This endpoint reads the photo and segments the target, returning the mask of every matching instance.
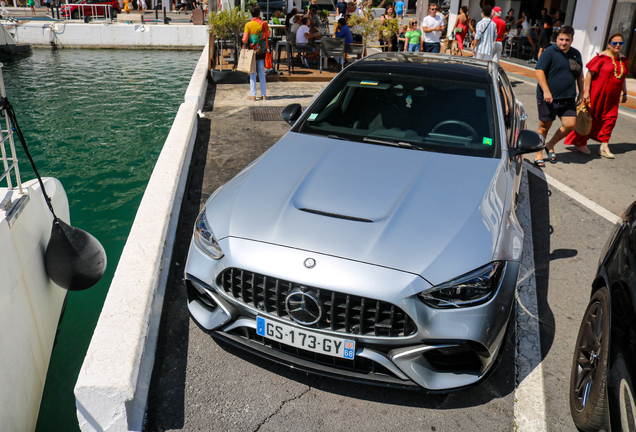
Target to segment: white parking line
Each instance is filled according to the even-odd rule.
[[[534,264],[534,256],[527,170],[523,170],[517,214],[517,218],[524,231],[524,249],[517,287],[517,292],[515,344],[515,357],[516,387],[514,401],[514,413],[515,431],[522,432],[542,432],[547,430],[543,377],[541,358],[540,338]]]
[[[612,223],[617,223],[620,217],[567,186],[548,174],[531,165],[529,161],[525,160],[526,164],[525,165],[526,169],[541,179],[545,180],[550,186],[552,186],[568,196]]]

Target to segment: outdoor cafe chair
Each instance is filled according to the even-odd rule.
[[[341,59],[339,61],[342,70],[342,62],[344,61],[345,47],[345,43],[344,38],[322,37],[320,45],[320,54],[319,69],[321,74],[322,72],[323,58],[328,58],[332,57]]]

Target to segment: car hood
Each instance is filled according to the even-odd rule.
[[[433,284],[438,284],[491,262],[503,215],[506,183],[500,180],[500,160],[429,152],[310,136],[290,132],[268,151],[213,195],[206,206],[206,217],[219,240],[229,236],[270,243],[304,250],[339,257],[419,274]]]

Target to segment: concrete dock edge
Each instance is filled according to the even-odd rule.
[[[203,51],[186,92],[185,102],[181,104],[145,191],[115,273],[74,390],[79,424],[82,431],[141,431],[154,359],[163,300],[181,202],[183,197],[194,142],[197,134],[198,118],[197,112],[203,103],[207,86],[207,60],[208,50],[206,46]]]

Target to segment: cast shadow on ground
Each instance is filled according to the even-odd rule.
[[[532,203],[531,214],[534,254],[535,276],[541,347],[541,360],[545,359],[552,346],[555,335],[555,318],[548,301],[548,291],[550,272],[550,262],[553,260],[572,257],[578,254],[577,250],[565,249],[558,249],[550,253],[550,236],[553,232],[550,222],[550,206],[549,201],[551,193],[545,180],[529,173],[528,178],[530,201]]]
[[[202,198],[202,185],[210,135],[209,119],[199,118],[199,129],[194,147],[178,223],[169,275],[167,281],[154,365],[149,391],[146,414],[145,431],[151,431],[162,429],[181,429],[184,423],[184,405],[187,359],[189,336],[189,316],[187,308],[186,290],[183,275],[183,271],[186,260],[194,223],[200,209]]]

